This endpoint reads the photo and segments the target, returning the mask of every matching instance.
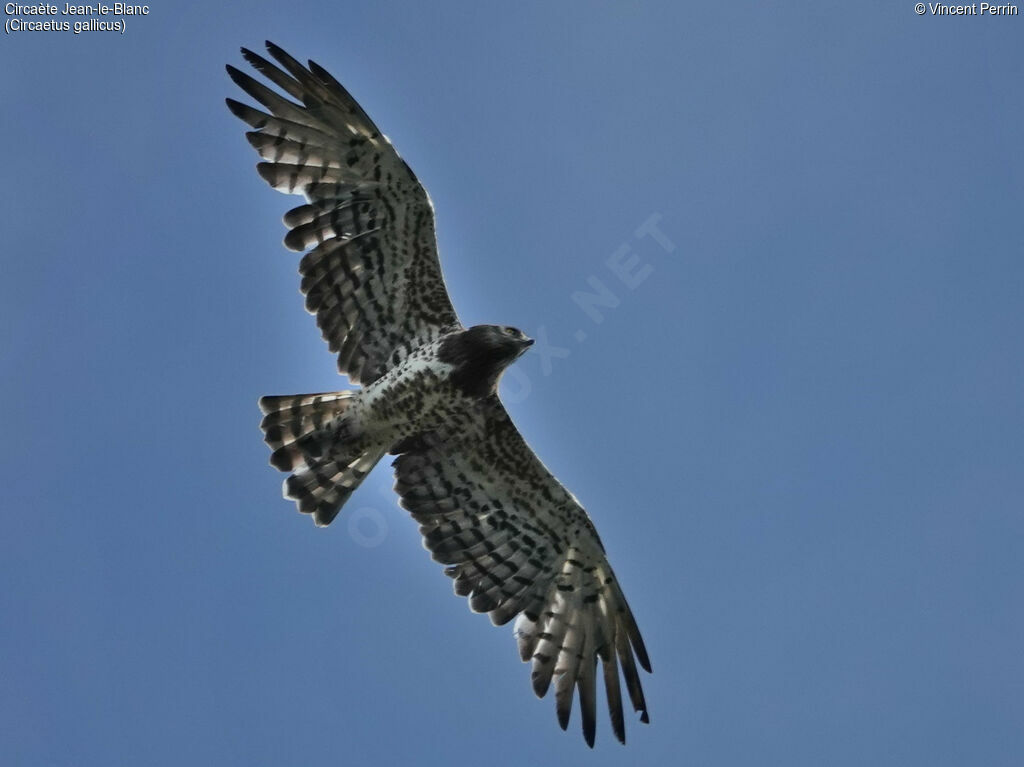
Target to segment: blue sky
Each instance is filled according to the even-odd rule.
[[[478,754],[495,765],[636,763],[828,765],[1017,765],[1024,750],[1024,513],[1024,295],[1023,18],[919,17],[910,2],[836,4],[518,3],[157,3],[122,34],[19,33],[0,41],[0,133],[6,152],[0,206],[5,242],[0,283],[0,393],[7,404],[1,466],[5,530],[0,548],[0,761],[13,765],[443,764]],[[510,631],[471,613],[420,545],[416,526],[394,502],[389,469],[380,465],[332,527],[318,531],[284,499],[258,430],[258,396],[345,388],[298,295],[297,256],[283,249],[281,214],[296,202],[265,187],[224,96],[239,96],[222,67],[267,38],[328,68],[351,90],[423,179],[435,203],[445,276],[464,322],[512,323],[547,339],[546,352],[525,356],[503,386],[511,413],[541,457],[590,510],[643,631],[656,673],[644,679],[653,724],[628,723],[628,747],[614,743],[603,711],[594,753],[586,751],[574,716],[568,735],[558,730],[551,700],[535,701]],[[595,290],[595,279],[613,296],[595,319],[572,295]],[[608,264],[618,258],[647,278],[629,288]]]

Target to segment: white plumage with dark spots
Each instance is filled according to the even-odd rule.
[[[276,190],[305,195],[306,202],[285,214],[287,248],[306,253],[300,261],[301,291],[343,373],[358,389],[317,394],[262,397],[260,404],[272,465],[288,474],[283,492],[319,525],[329,525],[359,484],[385,454],[392,454],[400,503],[419,524],[425,544],[475,612],[485,612],[499,625],[513,620],[521,660],[532,663],[533,690],[542,697],[554,683],[558,722],[566,729],[574,695],[578,694],[584,738],[593,746],[596,724],[597,669],[600,664],[613,732],[619,741],[626,742],[619,670],[632,705],[644,723],[649,718],[637,666],[651,670],[644,643],[591,520],[574,496],[557,481],[525,442],[499,400],[496,388],[502,372],[533,344],[519,329],[495,325],[463,326],[457,318],[440,272],[431,202],[412,171],[341,84],[311,60],[306,67],[268,41],[274,63],[244,48],[241,54],[277,91],[229,65],[228,74],[261,108],[227,99],[230,110],[252,128],[245,136],[262,157],[257,171]]]

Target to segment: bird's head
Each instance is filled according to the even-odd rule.
[[[525,352],[535,342],[519,329],[511,326],[485,325],[478,325],[470,328],[466,333],[467,338],[476,352],[495,361],[500,359],[507,360],[506,365],[511,363]]]
[[[439,352],[440,359],[456,368],[453,379],[459,387],[482,397],[494,390],[502,372],[535,342],[516,327],[495,325],[476,325],[464,331],[453,334],[445,340]]]

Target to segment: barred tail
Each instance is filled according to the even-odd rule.
[[[363,438],[345,415],[358,393],[351,390],[327,393],[262,397],[259,403],[264,416],[261,427],[265,435],[265,442],[273,449],[270,463],[281,471],[294,472],[284,481],[284,497],[295,500],[299,511],[312,514],[317,526],[326,526],[336,517],[344,503],[386,451],[386,447],[375,445]]]

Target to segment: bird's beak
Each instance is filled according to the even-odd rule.
[[[520,342],[522,345],[524,350],[528,348],[534,344],[535,340],[531,338],[525,338]]]

